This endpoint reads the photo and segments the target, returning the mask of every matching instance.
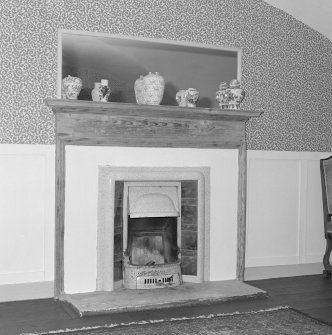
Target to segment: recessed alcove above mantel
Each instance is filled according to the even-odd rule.
[[[165,87],[161,105],[177,105],[176,98],[176,93],[180,90],[194,87],[200,92],[197,107],[205,107],[216,108],[218,104],[215,98],[215,94],[221,81],[228,82],[233,79],[241,80],[241,48],[163,39],[155,39],[143,37],[115,35],[82,31],[60,30],[59,35],[58,89],[58,97],[61,97],[61,80],[69,75],[81,78],[83,86],[79,96],[80,100],[91,100],[91,91],[94,87],[94,82],[98,82],[102,79],[108,79],[111,90],[111,95],[110,99],[112,102],[135,103],[134,83],[136,79],[151,72],[159,72],[165,80]]]
[[[122,153],[130,148],[137,151],[144,150],[159,150],[172,155],[179,151],[187,157],[181,156],[181,162],[175,160],[171,157],[163,163],[158,162],[158,158],[155,151],[153,159],[148,163],[137,163],[147,165],[152,172],[158,166],[164,169],[168,166],[178,167],[174,175],[181,173],[181,166],[191,169],[191,166],[208,166],[212,164],[211,186],[207,185],[213,194],[216,186],[222,192],[221,197],[225,199],[221,207],[225,207],[226,212],[231,208],[232,213],[225,214],[225,224],[229,226],[232,231],[230,235],[235,241],[231,242],[232,247],[229,252],[234,255],[231,267],[235,269],[231,278],[243,280],[244,270],[246,184],[246,161],[245,122],[252,117],[259,117],[261,111],[235,110],[222,110],[206,108],[193,108],[161,105],[155,106],[126,103],[105,103],[88,101],[72,100],[49,99],[45,102],[54,112],[56,119],[56,198],[55,297],[61,297],[66,293],[64,284],[65,270],[65,239],[64,235],[65,227],[70,228],[71,223],[67,226],[65,214],[70,208],[65,211],[65,205],[68,206],[66,177],[67,173],[66,161],[73,162],[70,156],[72,149],[66,149],[79,146],[84,148],[94,146],[119,149]],[[212,200],[211,229],[215,229],[215,210],[219,211],[219,196]],[[111,154],[111,162],[117,166],[124,164],[124,172],[128,163],[120,163],[124,153],[117,159],[115,155]],[[222,163],[222,159],[216,163],[209,163],[210,159],[214,160],[215,155],[223,157],[223,150],[230,159]],[[214,249],[218,247],[218,242],[214,241],[211,245],[213,256],[206,266],[215,262],[216,254]],[[212,272],[207,276],[217,281],[219,277]],[[97,169],[100,164],[96,161],[93,165],[93,170]],[[227,204],[229,197],[234,199],[231,205]],[[230,172],[230,176],[225,176],[224,168]],[[134,161],[129,160],[133,165],[139,156],[135,155]],[[195,159],[196,154],[200,155],[197,162],[192,163]],[[93,272],[95,269],[86,269],[83,271]],[[79,170],[84,169],[84,163],[80,165]],[[230,232],[226,232],[223,238],[227,238]],[[227,185],[229,180],[233,180],[232,184]],[[180,180],[185,177],[180,177],[175,180]],[[233,154],[237,151],[237,158]],[[217,186],[220,182],[225,184]],[[229,256],[225,259],[227,264]],[[217,267],[213,265],[216,273]],[[97,200],[91,199],[92,203]]]

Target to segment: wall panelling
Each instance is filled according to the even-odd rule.
[[[247,232],[246,267],[257,267],[315,263],[321,262],[324,250],[323,220],[321,194],[319,163],[319,159],[327,157],[328,153],[291,152],[254,151],[248,151]]]

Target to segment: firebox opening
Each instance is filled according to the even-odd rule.
[[[140,266],[152,266],[162,264],[169,264],[177,262],[179,259],[179,249],[177,245],[177,217],[130,218],[128,215],[128,246],[127,253],[129,257],[130,264]]]
[[[160,288],[180,285],[182,281],[180,248],[181,238],[181,181],[160,181],[148,181],[124,182],[124,199],[123,216],[124,226],[123,237],[124,241],[123,270],[123,284],[125,288],[136,289],[141,289]]]
[[[110,291],[121,288],[136,289],[159,288],[179,285],[183,282],[201,283],[208,277],[209,263],[209,257],[208,240],[204,237],[208,235],[210,198],[209,181],[210,169],[205,167],[199,168],[143,168],[111,167],[107,166],[100,168],[98,239],[97,290],[102,291]],[[141,259],[134,257],[134,264],[148,264],[151,260],[156,265],[133,265],[129,258],[133,246],[147,246],[149,257]],[[156,246],[156,256],[152,257],[149,251]],[[151,223],[139,225],[145,217]],[[107,236],[114,236],[110,240]],[[132,243],[134,235],[136,240]],[[143,236],[147,237],[144,241]],[[151,229],[150,233],[146,234]]]

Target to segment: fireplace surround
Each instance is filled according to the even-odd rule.
[[[177,280],[165,286],[175,285],[182,281],[182,277],[187,282],[202,282],[208,278],[208,268],[209,242],[207,237],[209,233],[209,225],[210,169],[206,167],[123,167],[99,166],[98,207],[98,236],[97,247],[98,251],[97,290],[102,291],[111,291],[124,283],[124,287],[131,288],[137,288],[136,283],[130,282],[121,275],[124,271],[124,277],[129,273],[137,273],[138,269],[133,266],[137,261],[129,267],[128,256],[123,260],[123,254],[129,247],[129,222],[149,216],[154,220],[150,228],[155,226],[161,219],[170,224],[172,218],[176,227],[175,231],[176,235],[175,245],[178,249],[177,255],[171,256],[171,260],[161,263],[173,263],[168,265],[155,267],[167,278],[167,273],[162,268],[168,268],[171,272],[168,277],[175,275]],[[172,197],[172,206],[161,204],[161,200],[155,204],[156,193],[163,193],[168,201]],[[142,205],[144,210],[137,212],[142,197],[146,198],[150,193],[152,198]],[[141,272],[147,273],[150,268],[145,266]],[[147,285],[154,288],[159,285],[158,281],[155,285]],[[130,197],[131,188],[136,189]],[[139,288],[145,288],[140,283]],[[150,267],[155,276],[156,272]]]
[[[142,106],[134,104],[112,103],[106,104],[84,101],[47,100],[46,103],[52,108],[56,118],[56,201],[55,286],[55,297],[60,298],[64,293],[64,245],[66,177],[66,146],[93,146],[158,148],[238,149],[238,190],[237,265],[236,278],[242,281],[244,269],[245,233],[246,160],[245,135],[245,122],[251,117],[260,116],[260,112],[240,110],[241,111],[217,110],[205,108],[192,109],[183,107],[167,106]]]

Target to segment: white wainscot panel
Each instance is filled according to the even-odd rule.
[[[272,265],[298,262],[298,213],[299,201],[298,197],[299,191],[299,163],[295,161],[289,160],[278,161],[278,165],[274,160],[261,159],[249,160],[248,183],[248,205],[247,228],[247,266],[257,266]]]
[[[53,280],[54,220],[54,146],[28,145],[0,145],[0,251],[0,285]]]
[[[325,153],[257,151],[248,151],[248,178],[247,201],[247,234],[246,257],[246,267],[256,267],[310,263],[321,262],[325,246],[323,231],[322,203],[320,179],[319,160],[330,155]]]

